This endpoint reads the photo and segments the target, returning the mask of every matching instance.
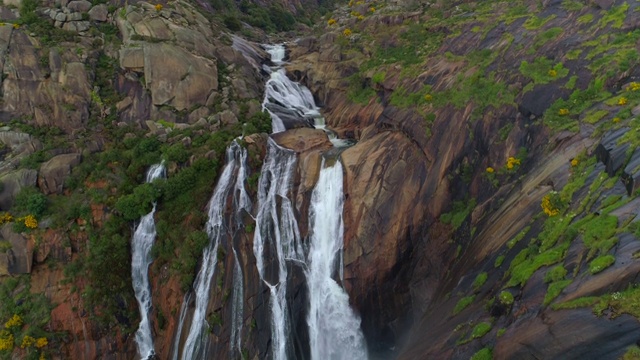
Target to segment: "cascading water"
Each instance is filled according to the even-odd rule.
[[[196,277],[194,286],[195,306],[191,324],[182,355],[182,359],[187,360],[207,358],[206,350],[206,339],[207,335],[205,331],[206,321],[206,311],[209,301],[211,284],[217,262],[217,254],[220,241],[223,237],[229,235],[228,230],[232,228],[233,224],[226,224],[224,215],[226,201],[232,189],[244,188],[243,184],[245,176],[239,174],[246,174],[246,150],[240,146],[234,141],[227,149],[225,167],[208,205],[209,212],[206,230],[210,241],[203,253],[202,265]],[[240,209],[232,209],[236,212]]]
[[[150,253],[152,247],[156,236],[156,232],[154,220],[154,216],[156,208],[155,203],[151,212],[142,217],[138,225],[135,229],[132,241],[132,280],[135,296],[138,303],[141,319],[138,329],[135,334],[135,339],[140,357],[146,359],[154,356],[154,347],[149,317],[149,313],[151,308],[151,292],[148,274],[148,268],[152,261]],[[149,183],[157,179],[165,176],[165,168],[163,163],[151,166],[147,173],[146,182]]]
[[[344,199],[342,190],[343,180],[342,166],[338,160],[333,166],[324,167],[324,160],[316,187],[313,191],[310,207],[309,223],[310,231],[310,247],[307,259],[306,275],[309,293],[309,312],[307,317],[309,328],[311,360],[352,360],[367,359],[367,355],[364,337],[360,329],[360,320],[350,307],[347,292],[333,279],[337,274],[342,282],[343,222],[342,216]]]
[[[298,226],[294,216],[292,203],[287,196],[291,186],[293,173],[297,159],[294,152],[278,146],[273,140],[269,139],[267,156],[263,165],[259,180],[258,195],[258,213],[256,217],[256,229],[254,237],[254,253],[260,278],[268,286],[270,293],[272,356],[274,360],[283,360],[287,358],[288,336],[289,331],[288,312],[286,298],[287,272],[286,261],[304,262],[304,258]],[[267,274],[265,265],[268,256],[274,260],[277,274]]]
[[[285,54],[285,48],[281,45],[268,45],[264,47],[271,56],[271,62],[277,66],[273,68],[266,67],[265,70],[270,72],[270,77],[265,86],[265,94],[263,102],[263,110],[267,110],[272,118],[272,128],[274,133],[280,132],[292,127],[297,123],[301,123],[307,126],[311,126],[315,123],[314,119],[321,116],[309,89],[298,83],[291,81],[286,75],[285,69],[281,68]]]

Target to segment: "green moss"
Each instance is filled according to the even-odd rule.
[[[514,301],[514,298],[511,292],[504,290],[506,291],[501,291],[501,292],[498,296],[498,298],[501,304],[508,306],[512,305]]]
[[[483,273],[478,274],[474,281],[472,286],[474,290],[478,291],[477,290],[484,285],[487,279],[488,275],[486,272],[481,272]]]
[[[640,359],[640,349],[637,345],[634,345],[630,346],[622,357],[621,360],[636,360]]]
[[[475,295],[471,295],[471,296],[461,298],[456,304],[453,311],[453,315],[455,315],[459,313],[470,305],[475,299]]]
[[[604,270],[615,263],[615,257],[612,255],[603,255],[596,258],[590,262],[589,266],[589,270],[591,274],[596,274]]]
[[[490,322],[481,322],[474,327],[471,334],[471,339],[475,339],[483,337],[485,335],[491,330],[492,326]]]
[[[567,271],[564,267],[563,265],[559,265],[552,268],[545,274],[545,278],[544,279],[545,283],[556,282],[562,280],[566,277],[567,273]]]
[[[598,27],[603,28],[607,25],[611,23],[611,27],[617,29],[621,28],[626,18],[627,12],[630,6],[626,2],[619,6],[614,6],[608,11],[602,17],[598,23]]]
[[[585,5],[584,3],[574,0],[564,0],[561,5],[564,10],[569,11],[579,11],[583,9]]]
[[[554,299],[558,297],[564,288],[571,284],[572,280],[561,280],[559,281],[553,282],[549,284],[548,289],[543,301],[543,305],[546,306],[550,304]]]
[[[451,212],[442,214],[440,217],[440,221],[446,224],[451,224],[455,229],[459,228],[472,211],[476,204],[475,198],[468,201],[455,201],[453,205],[453,209]]]
[[[536,49],[540,48],[542,46],[549,41],[554,39],[558,37],[559,35],[563,33],[563,29],[560,27],[553,27],[537,35],[534,41],[533,48]]]
[[[606,110],[595,110],[588,113],[587,113],[583,120],[585,122],[590,124],[594,124],[601,120],[604,117],[610,113]]]
[[[380,84],[383,82],[384,82],[386,76],[386,72],[376,72],[372,77],[372,82],[376,84]]]
[[[509,272],[510,272],[511,276],[506,286],[508,287],[515,286],[524,286],[530,277],[541,267],[555,264],[563,260],[566,254],[566,252],[569,246],[569,242],[565,242],[565,243],[541,253],[535,254],[530,254],[527,252],[528,258],[517,265],[512,262]]]
[[[587,24],[593,21],[594,16],[590,13],[588,13],[581,16],[577,19],[577,22],[580,24]]]
[[[567,130],[576,132],[578,129],[578,123],[575,117],[591,106],[596,102],[609,98],[610,94],[604,89],[604,79],[597,79],[592,82],[587,89],[583,90],[578,89],[573,92],[567,100],[561,99],[556,100],[545,112],[543,121],[545,125],[556,131]],[[567,115],[562,114],[561,109],[569,110]]]
[[[555,15],[551,15],[545,18],[540,18],[534,15],[527,19],[523,25],[524,28],[528,30],[535,30],[541,27],[551,20],[555,18],[557,16]]]
[[[582,298],[575,299],[567,302],[554,304],[550,307],[554,310],[570,309],[574,309],[584,307],[589,307],[598,302],[600,298],[596,297],[580,297]]]
[[[494,267],[497,268],[501,266],[505,258],[505,255],[501,255],[497,257],[494,263]]]
[[[571,76],[570,78],[564,86],[566,89],[573,90],[575,87],[578,77],[574,75],[575,76]]]
[[[473,354],[470,360],[492,360],[493,358],[492,351],[490,348],[486,347]]]
[[[507,246],[510,250],[512,248],[527,234],[531,227],[529,226],[527,226],[521,231],[512,239],[507,242]]]
[[[531,79],[534,84],[545,84],[567,76],[569,72],[569,70],[563,66],[562,62],[554,64],[552,60],[546,57],[537,57],[532,64],[526,61],[522,61],[519,69],[522,75]]]

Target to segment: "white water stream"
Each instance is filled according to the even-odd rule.
[[[132,249],[132,282],[135,296],[138,303],[141,319],[138,329],[135,334],[135,339],[140,357],[145,359],[155,356],[154,347],[149,317],[149,313],[151,308],[151,290],[149,282],[148,269],[152,261],[150,253],[152,247],[156,236],[156,232],[154,220],[156,205],[154,204],[151,212],[141,218],[139,223],[135,229],[131,245]],[[157,179],[165,176],[165,168],[163,163],[151,166],[147,173],[146,182],[149,183]]]
[[[191,324],[182,354],[182,359],[187,360],[208,358],[207,353],[207,334],[210,324],[207,323],[206,312],[210,297],[211,284],[217,263],[218,248],[221,238],[227,235],[233,224],[226,224],[224,215],[228,196],[231,191],[243,186],[245,176],[239,174],[246,174],[246,150],[234,142],[227,148],[226,164],[208,205],[208,218],[206,229],[210,241],[203,253],[202,265],[196,277],[194,286],[195,306]]]
[[[309,292],[309,312],[307,318],[309,329],[311,360],[356,360],[367,359],[367,355],[364,337],[360,329],[360,320],[350,307],[348,294],[334,279],[337,275],[342,282],[343,254],[343,177],[342,166],[338,160],[333,166],[324,167],[324,160],[318,181],[312,195],[309,218],[310,236],[310,247],[307,259],[306,275]]]

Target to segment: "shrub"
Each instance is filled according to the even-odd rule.
[[[48,204],[48,198],[37,189],[33,187],[24,187],[17,195],[12,209],[16,214],[20,215],[28,213],[40,218],[46,212]]]

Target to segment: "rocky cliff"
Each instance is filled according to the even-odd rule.
[[[191,309],[194,299],[188,297],[206,242],[205,207],[224,161],[224,146],[241,134],[249,155],[248,190],[255,201],[261,164],[266,155],[269,120],[261,111],[267,53],[252,40],[269,41],[263,30],[287,30],[277,36],[287,40],[287,74],[310,88],[331,130],[355,143],[338,154],[323,131],[305,128],[293,129],[271,136],[279,145],[294,151],[298,158],[291,197],[303,239],[307,239],[310,195],[319,175],[322,154],[338,157],[344,166],[344,288],[360,317],[371,357],[386,358],[635,358],[640,334],[637,281],[640,228],[638,224],[638,135],[640,18],[635,1],[556,1],[344,2],[314,24],[289,26],[288,10],[300,13],[306,2],[246,3],[225,13],[223,2],[117,3],[94,4],[83,0],[42,3],[25,0],[0,7],[0,49],[2,74],[0,196],[2,301],[0,351],[3,356],[69,358],[136,358],[133,333],[139,320],[130,277],[131,224],[156,203],[158,236],[151,273],[153,332],[158,359],[170,358],[187,336],[176,337],[184,300]],[[270,358],[272,349],[268,288],[260,281],[253,251],[254,219],[244,213],[242,230],[220,246],[207,315],[209,352],[219,358]],[[287,291],[291,322],[290,357],[305,358],[309,353],[305,316],[308,298],[302,269],[291,265]],[[237,250],[244,290],[240,354],[230,347],[235,256]],[[143,185],[145,168],[163,158],[167,161],[168,181]]]

